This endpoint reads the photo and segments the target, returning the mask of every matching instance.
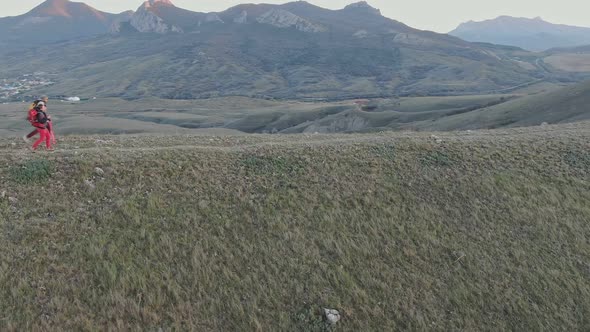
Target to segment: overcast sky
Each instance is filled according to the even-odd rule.
[[[538,16],[549,22],[579,26],[590,27],[590,0],[561,0],[557,1],[523,0],[386,0],[369,0],[368,3],[374,7],[379,8],[384,16],[400,21],[415,28],[445,33],[453,29],[461,23],[471,20],[478,21],[494,18],[501,15],[532,18]],[[251,0],[171,0],[176,6],[194,11],[205,12],[221,11],[238,4],[256,2]],[[116,13],[131,9],[134,10],[142,4],[142,0],[79,0],[75,2],[84,2],[101,11]],[[44,0],[0,0],[0,17],[13,16],[24,14]],[[356,0],[308,0],[311,4],[330,9],[340,9]],[[269,0],[263,2],[277,4],[289,2],[289,0]]]

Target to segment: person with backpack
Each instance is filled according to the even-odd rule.
[[[44,101],[38,102],[36,107],[29,111],[29,119],[40,135],[40,138],[32,145],[32,150],[35,151],[40,144],[45,141],[47,150],[53,150],[51,146],[51,136],[48,129],[47,130],[49,120],[46,111],[46,106]]]
[[[28,113],[28,119],[30,123],[34,126],[33,121],[34,123],[34,117],[31,116],[32,113],[36,112],[35,109],[39,102],[43,102],[47,107],[48,97],[46,96],[42,96],[41,99],[36,100],[30,105]],[[53,129],[53,124],[49,115],[48,118],[48,123],[47,128],[50,134],[50,139],[51,137],[52,144],[56,144],[55,135]],[[29,139],[36,135],[39,130],[35,129],[28,134],[23,136],[23,140],[26,142],[29,142]]]

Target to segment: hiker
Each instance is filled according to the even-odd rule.
[[[29,110],[28,119],[32,126],[34,121],[34,115],[32,118],[31,114],[35,112],[35,108],[39,102],[43,102],[47,107],[48,97],[46,96],[42,96],[41,99],[36,100],[30,105]],[[56,144],[55,133],[54,135],[53,124],[50,116],[48,116],[48,123],[47,128],[50,134],[50,139],[51,137],[52,144]],[[39,130],[35,129],[28,134],[23,136],[23,140],[26,142],[29,142],[29,139],[36,135],[38,131]]]
[[[35,108],[40,101],[43,101],[47,106],[48,99],[47,95],[40,98],[42,99],[35,100],[29,107],[28,110],[28,120],[33,126],[34,118]],[[23,136],[23,139],[26,143],[27,141],[38,133],[37,129],[32,130],[29,134]]]
[[[29,119],[40,135],[40,138],[32,145],[32,150],[35,151],[40,144],[45,141],[47,150],[53,150],[51,146],[51,136],[48,129],[47,129],[49,121],[48,117],[45,111],[47,107],[43,101],[37,103],[36,107],[29,111]]]

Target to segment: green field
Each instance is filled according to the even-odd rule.
[[[25,144],[10,138],[0,138],[0,330],[208,330],[311,331],[456,330],[588,330],[590,326],[590,181],[589,123],[470,132],[424,133],[410,132],[338,135],[258,135],[236,136],[156,135],[148,136],[62,136],[55,152],[29,152]],[[324,308],[338,309],[342,318],[335,326],[327,322],[322,313]]]

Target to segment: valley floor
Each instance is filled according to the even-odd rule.
[[[0,330],[83,329],[303,330],[307,331],[344,330],[585,330],[590,328],[590,242],[590,121],[569,124],[510,129],[435,133],[417,132],[390,132],[343,135],[267,135],[221,136],[170,135],[146,136],[67,136],[60,139],[56,151],[31,153],[22,140],[0,137]],[[323,308],[337,309],[342,318],[334,327],[323,317]]]

